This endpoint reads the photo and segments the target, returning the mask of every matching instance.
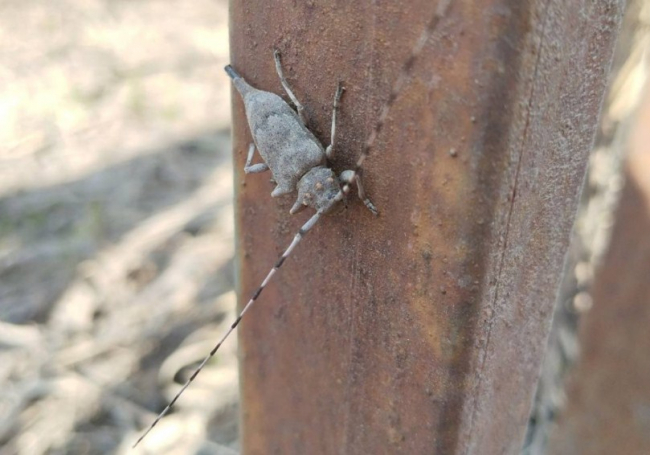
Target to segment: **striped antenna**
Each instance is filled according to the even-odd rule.
[[[410,56],[405,62],[398,77],[393,85],[387,101],[382,108],[379,118],[370,134],[358,159],[354,169],[341,190],[334,199],[333,202],[341,201],[349,193],[351,184],[356,181],[356,176],[360,174],[363,163],[373,150],[376,140],[382,130],[389,112],[409,76],[414,65],[422,50],[440,21],[444,16],[451,0],[441,0],[438,5],[434,14],[413,49]],[[245,313],[249,310],[273,277],[308,231],[316,224],[322,215],[328,209],[321,209],[314,214],[301,228],[294,237],[291,243],[276,263],[226,332],[215,346],[199,365],[174,397],[132,447],[135,448],[170,410],[179,398],[194,380],[206,364],[216,353],[223,343],[239,324]],[[369,209],[375,213],[376,209],[370,204]]]
[[[236,319],[215,346],[199,365],[170,402],[147,429],[140,437],[133,446],[134,449],[170,410],[179,398],[194,380],[208,362],[217,352],[223,343],[238,325],[245,314],[253,305],[272,278],[290,255],[298,244],[307,233],[319,220],[325,210],[321,209],[314,214],[299,230],[288,247],[269,272],[264,280],[254,293]]]

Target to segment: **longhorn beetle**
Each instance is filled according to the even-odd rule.
[[[451,0],[440,0],[431,18],[402,68],[380,113],[378,120],[366,141],[354,169],[343,171],[338,178],[327,165],[327,159],[331,157],[334,151],[336,135],[336,115],[344,88],[338,83],[333,105],[330,145],[325,149],[307,127],[303,107],[291,90],[283,74],[279,50],[274,52],[276,69],[282,85],[296,107],[297,113],[278,95],[252,88],[231,65],[226,65],[225,70],[243,99],[249,125],[254,142],[250,144],[244,169],[246,174],[260,173],[270,170],[277,185],[270,195],[276,197],[298,190],[298,198],[289,213],[294,214],[309,206],[317,211],[299,230],[288,247],[275,264],[230,327],[169,403],[136,442],[133,447],[137,446],[164,416],[170,411],[174,404],[234,330],[269,282],[307,232],[317,223],[320,217],[345,198],[353,184],[357,185],[359,197],[374,215],[378,214],[377,209],[365,195],[360,177],[362,165],[373,149],[377,137],[382,130],[387,116],[409,75],[420,52],[444,15]],[[256,147],[265,163],[251,164]]]

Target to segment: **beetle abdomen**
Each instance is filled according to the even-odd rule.
[[[303,125],[295,111],[281,98],[274,94],[251,88],[245,95],[244,100],[249,125],[259,153],[269,167],[278,186],[273,194],[276,196],[294,191],[299,180],[309,169],[325,163],[325,155],[324,148],[312,133]]]

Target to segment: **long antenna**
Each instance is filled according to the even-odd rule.
[[[233,323],[215,346],[199,365],[170,402],[147,429],[140,437],[133,446],[134,449],[170,410],[179,398],[193,381],[207,363],[216,353],[223,343],[239,324],[245,313],[249,310],[280,267],[290,255],[294,249],[311,228],[318,222],[325,210],[321,209],[314,214],[300,229],[293,239],[291,243],[267,275]]]
[[[382,108],[379,118],[368,138],[352,172],[342,189],[336,196],[333,201],[341,201],[349,192],[351,184],[356,180],[355,176],[360,174],[362,165],[373,149],[377,138],[383,128],[386,119],[390,110],[398,96],[424,46],[444,16],[451,0],[440,0],[434,14],[412,50],[410,57],[404,63],[398,76],[393,85],[387,101]],[[239,324],[244,315],[258,298],[277,271],[291,254],[294,249],[311,228],[318,222],[325,209],[321,209],[314,214],[301,228],[294,237],[291,243],[276,263],[235,320],[216,345],[204,359],[174,397],[132,447],[135,448],[171,409],[178,399],[189,386],[207,363],[216,353],[223,343]]]

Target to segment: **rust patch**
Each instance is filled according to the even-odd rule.
[[[596,6],[586,10],[557,1],[550,4],[546,35],[539,32],[546,2],[493,0],[477,3],[452,1],[387,118],[376,149],[363,166],[366,191],[383,213],[377,220],[353,199],[349,208],[324,218],[302,243],[241,326],[243,421],[243,447],[246,454],[489,453],[514,453],[523,436],[555,292],[605,82],[603,69],[608,65],[616,29],[616,11],[603,16]],[[331,102],[338,79],[345,82],[346,92],[341,102],[336,171],[352,167],[398,73],[436,5],[418,0],[408,8],[388,3],[377,5],[347,2],[232,4],[232,63],[255,87],[281,93],[271,57],[274,46],[281,50],[287,78],[307,110],[313,132],[323,141],[328,142]],[[272,186],[264,176],[249,175],[237,193],[241,299],[247,299],[309,213],[288,217],[291,200],[270,200]],[[243,165],[249,137],[240,101],[234,97],[234,136],[237,182],[243,182]],[[584,127],[567,137],[569,154],[554,153],[561,125],[579,117]],[[556,166],[567,170],[561,179],[556,178]],[[519,177],[515,195],[514,177],[519,167]]]

